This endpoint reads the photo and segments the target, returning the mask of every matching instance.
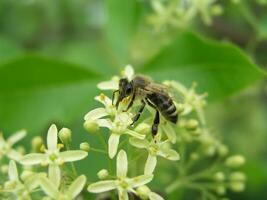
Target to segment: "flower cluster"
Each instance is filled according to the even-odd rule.
[[[194,20],[199,16],[200,16],[204,23],[208,25],[212,24],[212,17],[222,14],[223,10],[222,5],[218,4],[216,0],[173,0],[169,1],[161,0],[151,0],[151,5],[153,9],[154,13],[148,17],[149,22],[157,29],[155,30],[160,30],[168,28],[168,27],[183,28],[187,27]]]
[[[70,150],[70,146],[72,133],[70,129],[64,128],[58,130],[55,124],[51,125],[48,131],[46,146],[40,136],[33,137],[31,152],[25,155],[13,145],[26,136],[26,131],[21,131],[11,136],[6,140],[0,134],[0,159],[3,178],[0,182],[0,198],[9,199],[40,199],[71,200],[90,193],[92,195],[96,194],[100,200],[102,195],[109,199],[127,200],[132,198],[146,200],[161,200],[179,189],[184,188],[197,191],[205,199],[221,199],[225,197],[228,189],[235,192],[243,191],[245,187],[246,176],[239,169],[245,162],[245,158],[241,155],[231,155],[227,146],[221,142],[209,128],[205,118],[206,94],[197,94],[195,82],[190,89],[178,82],[166,80],[162,83],[174,102],[179,116],[178,124],[173,124],[160,115],[160,122],[157,135],[153,136],[151,132],[154,110],[147,107],[140,118],[140,122],[133,126],[133,119],[137,113],[137,107],[141,105],[137,99],[131,108],[127,110],[129,100],[126,96],[118,106],[114,103],[118,97],[113,95],[112,99],[103,93],[95,98],[102,106],[89,111],[84,117],[84,127],[88,132],[98,136],[103,144],[104,149],[93,148],[88,141],[83,141],[80,145],[80,150]],[[105,153],[109,162],[109,169],[102,169],[96,174],[100,180],[94,183],[88,181],[86,176],[77,172],[74,162],[85,159],[90,151]],[[120,76],[115,76],[110,80],[98,84],[98,88],[107,93],[111,90],[115,91],[119,89],[119,80],[123,77],[130,81],[135,77],[134,70],[131,66],[126,66]],[[159,184],[164,188],[158,191],[149,189],[153,186],[147,186],[156,178],[160,179]],[[116,160],[116,173],[112,169],[112,159]],[[17,164],[21,164],[21,175],[17,168]],[[109,134],[109,139],[105,140],[104,134]],[[8,159],[8,165],[4,164]],[[83,190],[87,186],[87,191]]]

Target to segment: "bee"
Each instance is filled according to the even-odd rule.
[[[176,124],[178,120],[178,112],[176,107],[172,99],[167,92],[167,88],[160,84],[155,83],[147,77],[141,75],[137,75],[130,81],[125,78],[121,78],[119,82],[119,89],[113,92],[112,102],[113,102],[115,94],[118,93],[118,97],[115,105],[117,109],[121,101],[126,97],[130,97],[130,101],[125,111],[128,111],[132,106],[135,100],[141,100],[141,106],[138,111],[136,115],[134,116],[133,121],[131,125],[133,125],[137,122],[141,115],[146,105],[146,104],[154,108],[156,112],[151,130],[153,137],[157,134],[158,130],[158,126],[160,122],[160,114],[168,121]]]

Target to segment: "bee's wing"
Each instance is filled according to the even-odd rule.
[[[145,90],[149,92],[157,93],[165,95],[168,94],[168,88],[167,86],[155,83],[151,83],[145,86]]]

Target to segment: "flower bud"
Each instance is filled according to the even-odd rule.
[[[210,11],[212,15],[217,16],[222,14],[223,12],[223,7],[221,5],[215,4],[217,5],[213,5],[211,8],[211,11]]]
[[[84,151],[89,152],[90,148],[90,147],[89,143],[85,142],[84,142],[80,144],[80,149]]]
[[[225,180],[225,176],[223,172],[218,172],[214,174],[214,180],[218,182],[223,182]]]
[[[232,174],[231,172],[230,179],[232,181],[236,181],[245,182],[246,178],[245,174],[241,172],[233,172]]]
[[[176,104],[176,108],[178,113],[179,114],[183,113],[185,109],[185,106],[184,105],[179,103],[180,104]]]
[[[185,126],[187,130],[191,131],[195,131],[198,127],[199,124],[197,120],[193,119],[191,119],[187,121],[186,126]]]
[[[245,162],[245,158],[241,155],[233,155],[235,156],[231,156],[227,158],[225,164],[227,164],[225,165],[229,167],[236,168],[242,166]]]
[[[99,124],[98,126],[97,122],[89,120],[88,120],[84,122],[84,127],[88,132],[93,133],[97,132],[99,129]]]
[[[195,153],[191,153],[190,155],[190,159],[195,161],[199,159],[199,154]]]
[[[220,144],[218,147],[218,153],[220,157],[225,157],[229,152],[229,150],[227,146],[223,144]]]
[[[59,132],[59,137],[61,141],[61,142],[65,144],[70,142],[71,140],[71,133],[72,133],[70,129],[66,128],[62,128]]]
[[[36,136],[32,139],[31,144],[32,148],[34,152],[40,152],[40,150],[43,144],[43,140],[40,136]]]
[[[215,188],[217,194],[222,195],[224,195],[226,192],[226,188],[222,185],[220,185]]]
[[[137,125],[135,129],[136,132],[144,135],[150,132],[151,126],[146,123],[141,123]]]
[[[148,199],[149,197],[149,193],[151,192],[149,188],[145,185],[138,187],[136,192],[137,192],[138,197],[140,197],[142,199]]]
[[[240,192],[244,191],[245,187],[245,186],[244,182],[234,181],[232,182],[230,182],[230,186],[229,186],[232,191],[236,192]]]
[[[105,179],[109,176],[109,172],[105,169],[100,170],[97,174],[98,178],[101,179]]]

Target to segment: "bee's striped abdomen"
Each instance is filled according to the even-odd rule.
[[[171,98],[167,95],[166,95],[155,93],[148,95],[148,98],[156,107],[165,118],[166,119],[169,121],[174,122],[172,123],[177,123],[178,117],[178,113],[175,105]]]

